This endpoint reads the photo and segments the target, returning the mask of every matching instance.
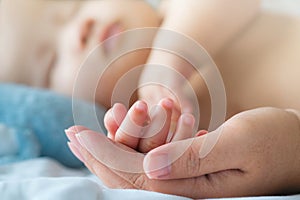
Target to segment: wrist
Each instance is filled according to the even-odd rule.
[[[185,54],[180,54],[182,51],[179,46],[173,46],[172,49],[173,52],[169,52],[162,50],[158,50],[154,49],[151,53],[147,62],[148,67],[145,68],[153,67],[162,68],[160,69],[166,68],[164,69],[169,68],[170,70],[174,70],[173,73],[168,73],[173,75],[175,81],[176,77],[180,76],[180,75],[187,79],[189,79],[196,70],[194,66],[187,60],[189,58],[181,57],[181,56]],[[155,41],[158,42],[160,41]]]

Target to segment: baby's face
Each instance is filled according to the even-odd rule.
[[[84,60],[91,50],[106,39],[111,36],[130,29],[146,27],[157,27],[159,24],[159,18],[157,13],[147,4],[143,1],[139,0],[109,0],[87,1],[41,1],[29,0],[16,4],[8,2],[1,4],[1,40],[0,81],[15,82],[40,87],[45,87],[64,94],[71,95],[74,83],[79,69]],[[112,64],[98,87],[101,91],[96,98],[99,103],[109,106],[111,91],[115,83],[121,75],[131,68],[145,62],[149,52],[148,50],[134,52],[121,58]],[[106,59],[115,49],[122,48],[122,42],[112,42],[101,45],[99,59]],[[90,64],[99,67],[99,61],[93,59]],[[83,89],[93,89],[96,87],[85,83],[86,85]],[[86,98],[83,91],[82,98]],[[90,70],[90,74],[93,75],[93,70]]]

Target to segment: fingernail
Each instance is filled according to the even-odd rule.
[[[78,141],[81,146],[87,149],[88,145],[89,147],[88,143],[90,143],[84,138],[86,137],[82,136],[79,132],[77,135],[76,133],[76,137]]]
[[[150,179],[157,179],[168,176],[170,174],[171,170],[171,166],[170,166],[168,154],[160,154],[156,155],[150,156],[148,157],[148,161],[146,160],[144,160],[144,169],[147,175]]]
[[[208,131],[206,130],[201,130],[197,133],[196,133],[195,137],[203,136],[204,135],[208,133]]]
[[[81,147],[80,146],[80,143],[78,141],[76,137],[76,133],[74,131],[66,130],[65,131],[67,137],[73,145],[77,148]]]
[[[170,109],[173,108],[174,104],[172,100],[170,99],[164,99],[162,103],[163,103],[164,106]]]
[[[76,146],[73,144],[69,142],[67,143],[72,153],[82,162],[84,162],[84,158],[83,157]]]
[[[146,106],[145,102],[141,101],[138,101],[135,105],[135,109],[138,111],[143,112],[147,111],[147,104]]]
[[[186,125],[191,126],[193,126],[195,121],[193,116],[192,116],[188,114],[184,114],[183,117],[183,121]]]
[[[115,136],[114,138],[114,135],[109,132],[108,131],[107,136],[109,139],[114,140]]]
[[[75,132],[68,129],[65,129],[64,131],[69,140],[72,140],[69,138],[72,138],[72,135],[76,133]]]

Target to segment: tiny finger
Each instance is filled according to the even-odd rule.
[[[127,111],[126,107],[123,104],[117,103],[109,110],[107,112],[104,117],[104,122],[106,130],[107,128],[108,133],[108,137],[113,140],[115,139],[115,135],[120,125],[124,119],[126,115]]]
[[[178,121],[177,128],[173,137],[171,141],[173,142],[176,141],[187,139],[192,137],[193,136],[195,120],[193,116],[193,115],[186,113],[181,115]]]
[[[134,149],[137,148],[140,138],[142,133],[141,133],[145,123],[148,119],[148,109],[147,104],[143,101],[138,101],[132,106],[128,112],[119,128],[116,133],[115,137],[115,141],[123,144]]]

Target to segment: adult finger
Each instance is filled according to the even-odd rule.
[[[75,147],[80,154],[86,167],[93,173],[100,178],[100,180],[104,182],[106,186],[111,187],[116,187],[116,185],[117,185],[122,188],[127,189],[128,187],[128,189],[132,188],[131,184],[128,181],[117,174],[112,170],[104,164],[103,164],[99,161],[90,153],[84,148],[84,147],[80,146],[79,147]]]
[[[144,169],[150,179],[175,179],[195,177],[227,170],[237,169],[241,171],[245,170],[245,161],[247,153],[247,144],[242,134],[236,134],[233,130],[235,129],[227,128],[222,126],[218,129],[203,136],[175,142],[161,146],[149,152],[144,159]]]
[[[145,156],[121,144],[113,142],[102,135],[88,130],[79,133],[79,141],[82,146],[79,150],[87,167],[94,173],[107,185],[114,188],[128,188],[148,190],[164,193],[195,198],[202,198],[213,197],[245,195],[249,193],[249,188],[247,186],[248,179],[245,178],[245,174],[237,173],[234,171],[223,171],[203,176],[181,179],[175,179],[162,181],[158,180],[150,179],[145,175],[143,171],[132,171],[136,166],[142,164],[141,161]],[[131,153],[131,158],[127,159],[128,153]],[[113,161],[107,162],[107,158],[111,159]],[[126,165],[126,170],[124,167]],[[118,167],[123,166],[123,168]]]
[[[143,172],[142,164],[144,158],[144,154],[136,152],[131,148],[127,146],[117,142],[115,142],[109,139],[104,135],[90,130],[85,130],[75,135],[77,138],[80,144],[86,149],[99,161],[100,161],[107,166],[113,169],[126,172],[138,173]],[[134,166],[131,164],[134,163]]]

